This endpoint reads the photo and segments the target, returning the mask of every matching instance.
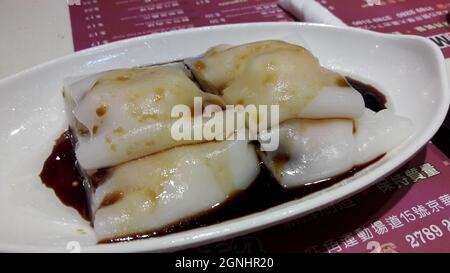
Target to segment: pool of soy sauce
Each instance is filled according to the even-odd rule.
[[[83,178],[77,167],[75,153],[73,147],[73,136],[71,131],[67,130],[57,139],[52,152],[45,162],[42,170],[40,174],[41,180],[43,184],[52,189],[63,204],[70,207],[75,208],[84,219],[89,220],[90,216],[88,207],[86,191],[83,185]]]
[[[293,200],[298,199],[331,186],[353,175],[357,172],[381,158],[380,157],[362,166],[357,166],[345,174],[313,183],[293,189],[287,190],[280,185],[271,175],[265,166],[261,163],[261,172],[249,188],[232,196],[220,205],[207,211],[166,226],[160,229],[143,234],[130,235],[125,238],[115,238],[101,242],[103,243],[118,242],[153,237],[214,224],[262,211]],[[40,176],[43,183],[48,187],[52,189],[63,204],[76,209],[83,218],[89,221],[90,217],[85,189],[82,184],[83,179],[77,168],[75,153],[73,147],[73,137],[71,131],[67,129],[56,142],[52,152],[45,162]],[[387,99],[382,93],[372,86],[348,77],[347,78],[348,83],[362,94],[367,108],[378,111],[386,108]]]

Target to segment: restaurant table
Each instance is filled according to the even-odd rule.
[[[66,0],[2,0],[0,3],[0,52],[2,52],[2,60],[0,63],[0,79],[45,62],[74,52],[74,48],[69,11],[69,6]],[[450,69],[450,59],[445,62]]]
[[[422,152],[397,172],[366,191],[322,210],[290,222],[268,229],[222,242],[189,250],[197,253],[260,252],[406,252],[427,251],[450,252],[450,227],[445,226],[447,217],[450,226],[450,188],[448,183],[450,175],[450,161],[436,146],[429,144]],[[95,20],[99,15],[88,15],[99,10],[95,8],[99,2],[110,12],[117,11],[119,0],[83,0],[84,6],[69,8],[68,1],[62,0],[1,0],[0,5],[0,57],[0,79],[36,65],[102,42],[96,40],[97,35],[103,35],[101,31],[90,31],[91,26],[108,28],[101,23],[91,24],[89,20]],[[213,3],[222,3],[233,4],[239,1],[199,0],[194,1],[124,0],[119,3],[128,3],[129,12],[141,11],[148,28],[158,28],[148,16],[160,2],[170,3],[160,9],[182,6],[189,7],[180,12],[181,17],[177,17],[177,9],[173,10],[174,18],[180,18],[180,25],[187,16],[186,26],[198,26],[212,24],[253,20],[284,21],[295,20],[292,16],[284,12],[276,5],[276,1],[260,0],[252,0],[240,1],[246,5],[254,4],[240,9],[229,9],[224,11],[210,10]],[[443,231],[443,235],[433,241],[415,248],[408,238],[418,229],[437,224]],[[448,130],[444,128],[436,140],[440,143],[440,147],[448,150]],[[105,42],[122,39],[130,29],[123,27],[122,32],[104,34],[109,37]],[[431,211],[430,205],[432,201],[439,204]],[[334,226],[333,230],[324,231],[329,225]],[[138,19],[134,18],[136,26],[140,23]],[[234,16],[233,12],[240,13],[240,17]],[[450,67],[450,61],[446,60],[447,66]],[[421,196],[428,192],[430,196]],[[169,11],[165,16],[171,16]],[[110,23],[115,21],[110,18]],[[69,1],[73,4],[77,1]]]

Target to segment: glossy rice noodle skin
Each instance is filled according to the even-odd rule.
[[[239,105],[279,105],[280,111],[279,123],[292,118],[310,118],[314,119],[333,118],[355,118],[362,115],[364,108],[364,101],[361,95],[349,85],[346,79],[337,73],[333,72],[321,67],[318,60],[305,48],[279,41],[262,41],[228,48],[224,50],[217,50],[205,55],[191,65],[192,72],[206,91],[221,94],[226,104]]]
[[[70,125],[76,136],[78,141],[76,152],[78,161],[84,169],[94,170],[100,168],[108,167],[177,146],[189,143],[204,142],[204,140],[176,140],[171,137],[171,127],[178,118],[171,118],[172,108],[176,105],[186,105],[194,114],[194,97],[202,97],[204,104],[216,104],[223,107],[224,103],[220,97],[202,92],[180,67],[174,66],[161,66],[157,67],[118,70],[101,73],[95,77],[89,77],[77,83],[65,87],[64,94],[70,117]]]
[[[202,58],[190,64],[193,73],[204,90],[216,94],[221,94],[224,88],[236,77],[240,74],[245,67],[246,63],[258,54],[272,52],[282,49],[296,49],[299,47],[285,42],[273,40],[274,41],[263,41],[251,43],[241,46],[228,46],[224,45],[211,48],[206,52]]]
[[[354,157],[355,164],[364,164],[372,160],[380,155],[390,151],[399,145],[413,133],[414,129],[413,123],[407,118],[396,115],[389,109],[386,109],[376,112],[366,108],[364,115],[358,119],[355,120],[355,139],[357,151]]]
[[[264,163],[269,169],[274,177],[279,181],[282,186],[289,188],[331,178],[339,175],[351,170],[354,166],[353,158],[355,150],[355,141],[352,133],[353,129],[352,121],[347,119],[309,120],[303,119],[296,119],[287,121],[281,124],[279,128],[270,132],[270,134],[279,134],[280,138],[280,147],[275,151],[267,152],[261,151],[260,155]]]
[[[364,96],[350,85],[351,81],[334,72],[321,67],[318,60],[305,48],[280,41],[263,41],[239,46],[222,46],[211,49],[189,65],[199,86],[182,64],[115,70],[66,81],[64,95],[70,125],[75,140],[76,168],[84,179],[84,187],[94,229],[99,242],[116,241],[167,234],[174,230],[181,230],[219,222],[261,210],[302,196],[303,187],[322,189],[322,182],[333,182],[353,174],[360,166],[375,160],[401,143],[413,130],[409,120],[397,116],[388,110],[374,112],[364,108]],[[219,113],[226,115],[225,105],[280,105],[279,126],[259,134],[280,134],[280,147],[274,151],[262,151],[249,141],[227,140],[235,131],[246,128],[233,128],[219,132],[226,140],[174,140],[171,134],[172,125],[179,119],[170,117],[174,105],[186,105],[196,117],[208,121],[203,111],[194,112],[194,97],[201,97],[204,104],[215,104],[221,107]],[[270,193],[262,196],[263,189],[269,189]],[[231,208],[243,213],[226,212]]]
[[[363,165],[376,159],[390,151],[399,145],[413,133],[413,125],[409,119],[395,115],[388,109],[382,110],[376,113],[366,108],[365,114],[356,120],[341,119],[313,120],[297,119],[284,122],[277,128],[267,134],[273,134],[278,133],[280,138],[280,145],[277,150],[269,152],[260,152],[261,158],[273,175],[284,187],[289,188],[305,185],[330,178],[347,172],[356,166]]]
[[[378,99],[382,97],[367,96],[368,92],[355,90],[350,82],[360,89],[371,89],[356,81],[345,78],[337,73],[321,67],[319,62],[306,48],[277,41],[265,41],[217,49],[213,48],[191,65],[193,73],[200,81],[200,85],[207,90],[220,94],[227,104],[250,106],[278,105],[280,110],[278,124],[280,128],[275,127],[267,132],[259,131],[261,139],[272,139],[279,134],[280,146],[276,151],[269,151],[260,153],[262,159],[274,176],[284,187],[289,188],[315,182],[348,172],[355,166],[365,164],[387,152],[399,144],[410,134],[412,126],[406,120],[396,116],[388,110],[381,111],[372,117],[368,114],[370,110],[366,110],[364,98]],[[250,122],[257,123],[264,119],[250,116]],[[392,125],[397,123],[401,126],[396,128]]]
[[[117,166],[109,170],[109,174],[105,182],[96,189],[92,199],[94,211],[94,229],[99,240],[103,240],[156,230],[182,219],[199,214],[223,203],[233,194],[246,189],[257,176],[259,172],[259,163],[254,146],[246,141],[222,141],[176,147],[170,150],[152,155]]]
[[[413,124],[409,119],[396,115],[390,110],[386,109],[376,112],[366,108],[364,115],[354,120],[346,119],[332,119],[318,120],[296,119],[283,122],[279,127],[270,131],[268,135],[279,134],[280,145],[277,150],[269,152],[259,152],[265,164],[282,186],[290,188],[325,180],[347,172],[356,166],[363,165],[376,159],[390,151],[399,145],[413,133]]]

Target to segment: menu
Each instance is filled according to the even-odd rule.
[[[411,0],[346,0],[345,3],[341,0],[319,0],[320,4],[345,23],[350,26],[386,33],[396,33],[416,35],[427,37],[441,48],[446,58],[450,58],[450,28],[446,20],[446,16],[450,10],[450,1],[446,0],[429,0],[425,1]]]
[[[450,252],[450,160],[431,141],[417,156],[398,171],[366,190],[348,199],[293,221],[254,233],[184,251],[190,253],[252,253],[295,252],[313,253],[320,252],[338,253],[349,252]],[[75,51],[114,41],[141,35],[178,29],[221,24],[269,21],[293,21],[293,17],[281,9],[274,0],[83,0],[71,2],[70,13]],[[349,25],[384,32],[398,32],[408,34],[416,34],[428,37],[440,46],[446,56],[450,57],[450,32],[444,17],[450,7],[449,1],[439,0],[422,1],[418,0],[319,0],[320,4]],[[441,130],[435,143],[442,147],[446,147],[450,134]]]
[[[74,1],[70,8],[70,13],[74,45],[76,51],[114,41],[154,33],[180,29],[204,26],[249,22],[276,21],[293,21],[292,17],[281,9],[274,0],[147,0],[81,0],[77,6]]]
[[[450,58],[450,27],[448,22],[450,18],[450,1],[446,0],[429,0],[425,1],[411,0],[346,0],[345,4],[339,0],[320,0],[319,3],[332,14],[350,26],[386,33],[397,33],[422,36],[428,38],[438,46],[442,51],[446,59]],[[444,124],[450,129],[450,113]]]
[[[213,253],[217,254],[228,253],[284,253],[288,252],[313,253],[353,253],[368,252],[372,253],[421,252],[450,252],[450,160],[438,149],[431,143],[416,156],[416,157],[398,171],[367,190],[341,202],[293,221],[258,232],[225,241],[196,248],[186,251],[190,253]]]

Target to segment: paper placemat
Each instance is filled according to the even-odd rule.
[[[430,39],[441,48],[446,58],[450,58],[450,28],[446,20],[446,16],[450,9],[450,2],[447,0],[429,0],[425,1],[411,0],[368,0],[364,1],[358,0],[321,0],[317,1],[345,23],[350,26],[386,33],[397,33],[415,35],[426,37]]]
[[[76,51],[98,45],[123,39],[160,32],[188,28],[213,25],[251,22],[274,21],[293,21],[292,17],[281,9],[274,0],[231,0],[225,1],[207,0],[108,0],[82,0],[79,5],[70,5],[70,13],[74,45]]]
[[[373,253],[416,252],[450,252],[450,160],[431,143],[416,156],[416,157],[394,174],[388,177],[374,186],[350,198],[336,204],[293,221],[268,229],[222,242],[200,247],[186,251],[188,253],[278,253],[288,252],[311,253],[323,252],[336,253],[350,253],[369,252]]]

